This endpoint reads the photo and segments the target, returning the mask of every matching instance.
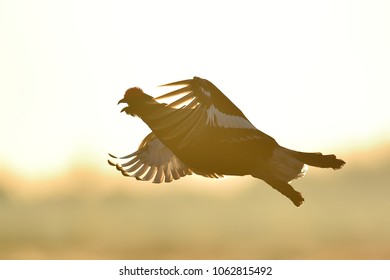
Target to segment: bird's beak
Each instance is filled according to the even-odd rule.
[[[118,103],[118,105],[122,103],[126,103],[125,98],[121,99]]]
[[[125,98],[121,99],[118,103],[118,105],[122,103],[128,103],[124,100],[126,99]],[[125,107],[120,111],[121,113],[125,111],[127,107]]]

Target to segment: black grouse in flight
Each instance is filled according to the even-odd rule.
[[[149,126],[152,131],[141,143],[136,152],[120,158],[130,160],[122,164],[114,163],[109,160],[110,164],[114,166],[124,175],[147,181],[152,179],[154,183],[169,182],[193,173],[207,177],[216,178],[226,175],[251,175],[264,181],[290,199],[296,206],[300,206],[304,200],[301,194],[292,188],[289,182],[305,175],[309,165],[317,167],[339,169],[346,163],[342,159],[337,159],[335,155],[324,155],[320,153],[310,153],[294,151],[280,146],[273,138],[257,129],[233,103],[213,84],[207,80],[197,77],[191,79],[168,84],[164,86],[185,86],[179,89],[155,98],[144,93],[140,88],[134,87],[127,90],[123,98],[118,102],[128,104],[122,111],[132,116],[138,116]],[[158,100],[175,96],[180,96],[176,100],[168,104],[156,102]]]

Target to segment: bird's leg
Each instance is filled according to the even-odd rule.
[[[298,207],[303,203],[304,199],[301,193],[297,191],[290,185],[286,182],[280,181],[275,179],[272,179],[268,180],[264,180],[275,189],[285,196],[289,198],[294,204],[294,205]]]

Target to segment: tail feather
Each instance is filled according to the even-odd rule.
[[[311,166],[313,166],[323,168],[331,168],[335,170],[342,168],[345,163],[345,161],[336,158],[336,156],[332,154],[330,155],[324,155],[321,153],[312,153],[298,152],[294,151],[294,157],[300,161],[301,161]]]

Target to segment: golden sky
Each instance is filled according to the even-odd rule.
[[[345,151],[382,143],[390,139],[389,95],[390,91],[390,2],[386,1],[44,1],[2,0],[0,4],[0,127],[1,131],[0,164],[26,175],[44,174],[61,170],[75,161],[106,167],[107,152],[121,155],[135,150],[149,130],[141,121],[119,113],[122,106],[115,105],[128,87],[139,86],[153,96],[164,92],[157,85],[198,76],[210,80],[226,94],[246,115],[257,128],[274,137],[281,145],[299,150],[341,154]]]

